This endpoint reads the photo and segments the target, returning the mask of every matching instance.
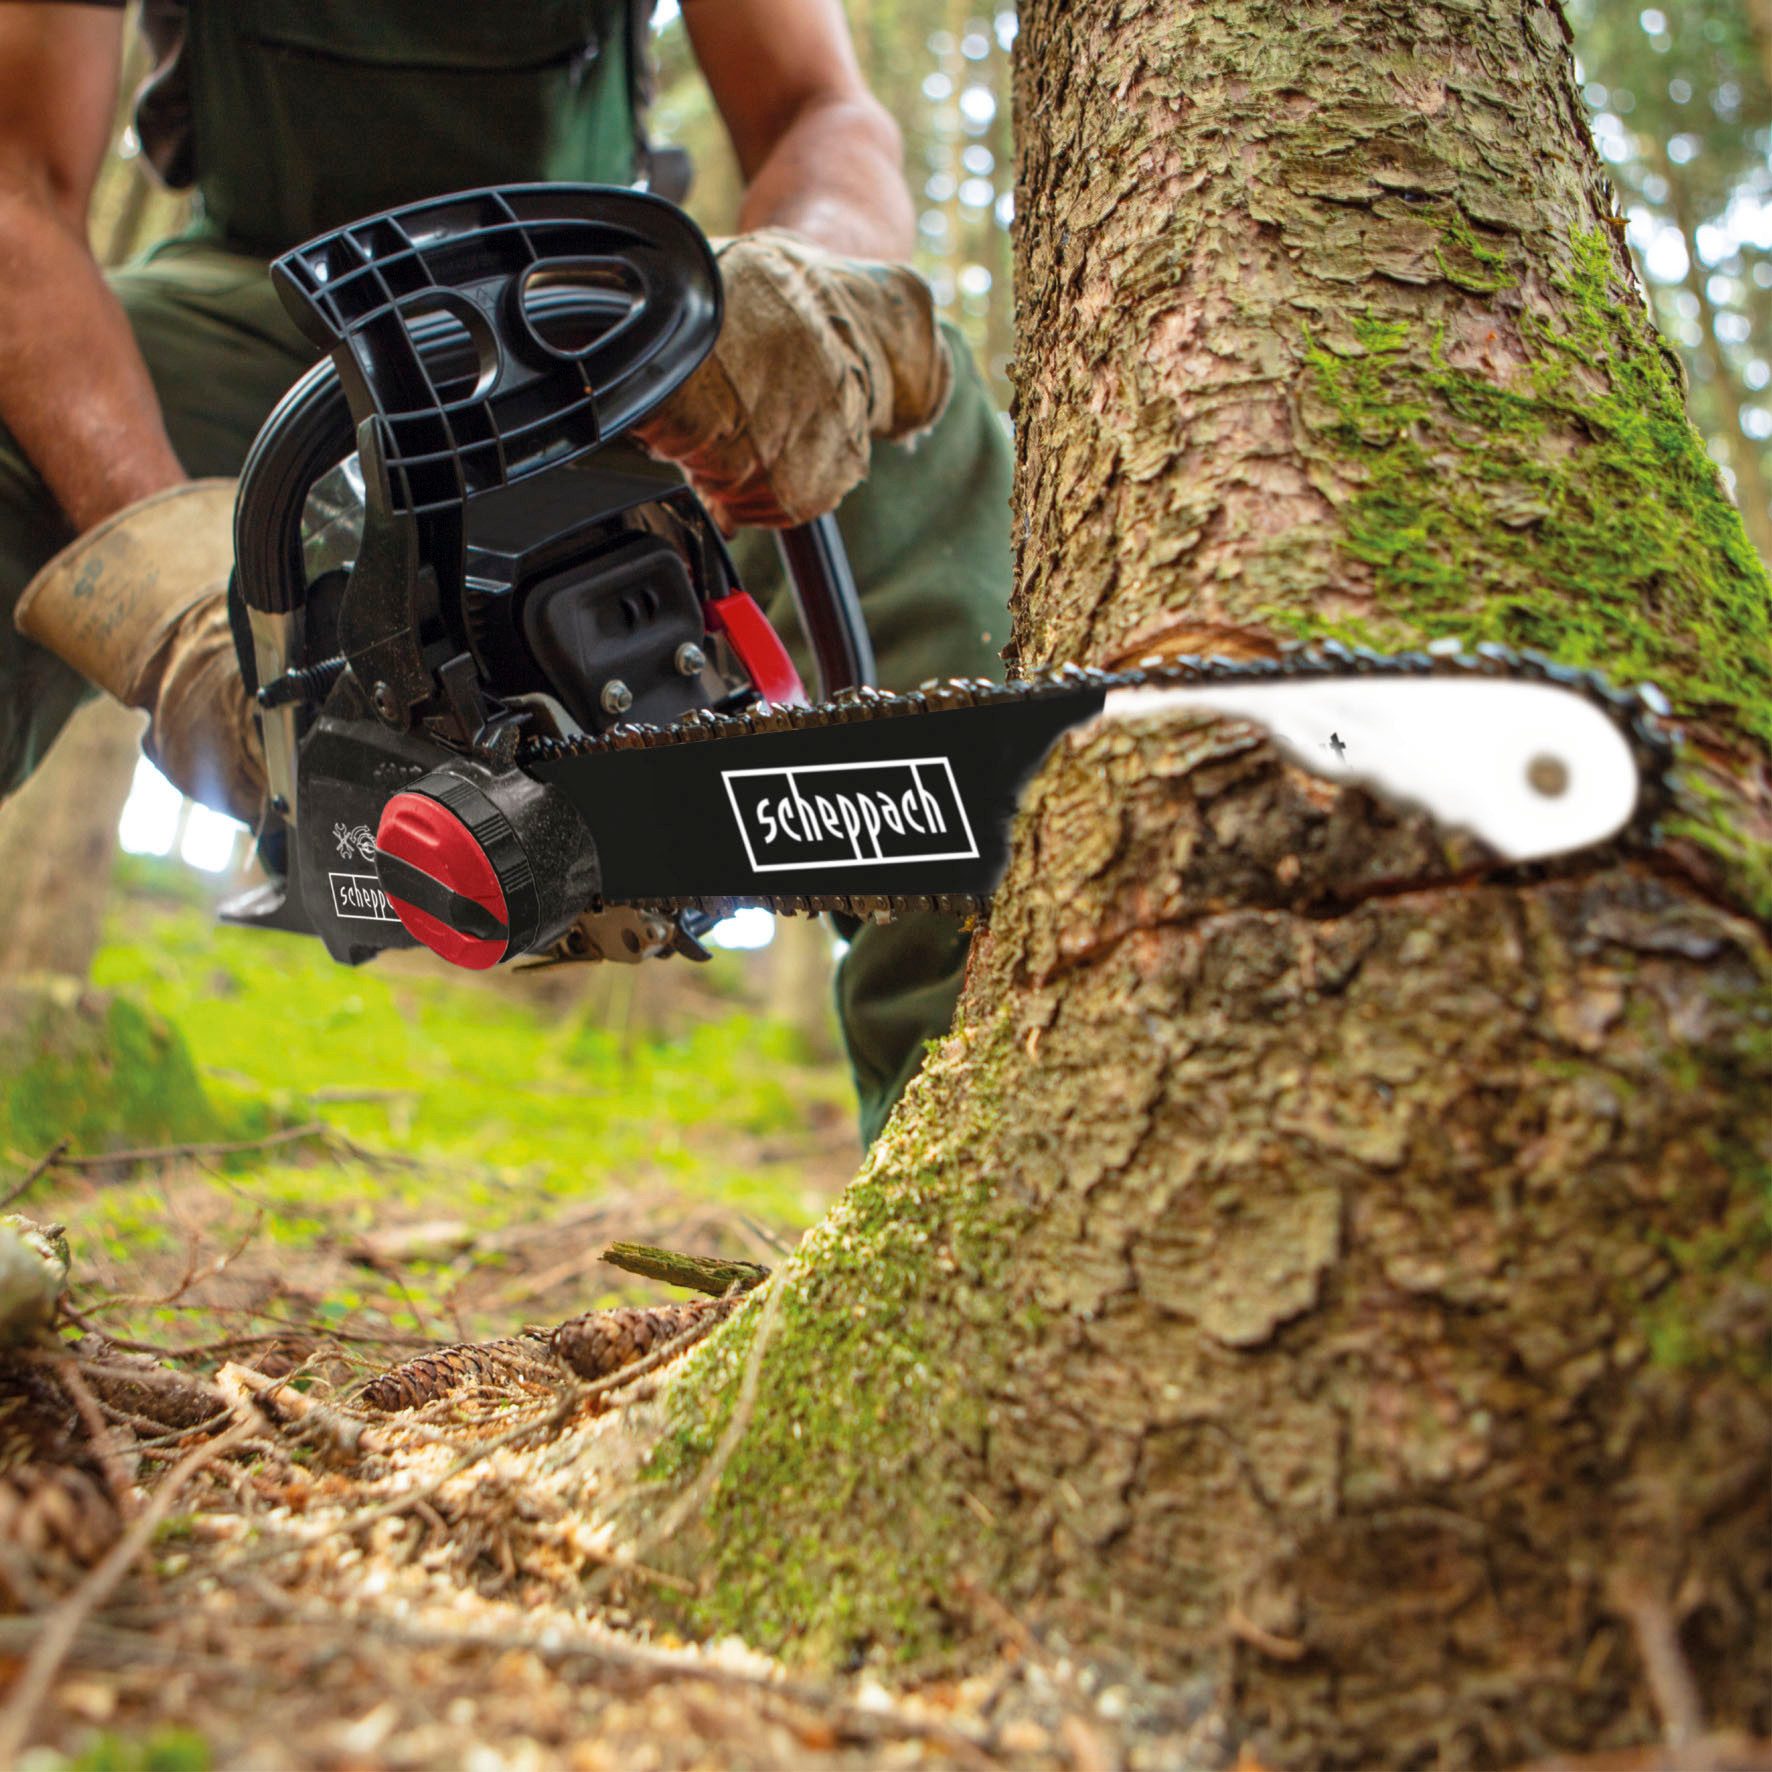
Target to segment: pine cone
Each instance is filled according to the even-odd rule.
[[[0,1358],[0,1476],[30,1463],[57,1464],[81,1459],[84,1436],[78,1410],[66,1391],[49,1370],[20,1358]]]
[[[35,1582],[63,1573],[71,1575],[97,1561],[117,1538],[123,1524],[77,1406],[53,1370],[26,1359],[0,1355],[0,1550],[0,1610],[16,1610],[36,1600]],[[131,1442],[122,1434],[119,1449],[126,1452]]]
[[[502,1383],[527,1376],[546,1375],[552,1364],[547,1341],[538,1335],[525,1335],[478,1344],[461,1344],[421,1355],[377,1377],[351,1401],[359,1408],[386,1414],[414,1408],[439,1399],[470,1383]]]
[[[102,1403],[172,1430],[188,1430],[212,1421],[227,1405],[214,1387],[167,1366],[151,1356],[119,1349],[100,1336],[89,1335],[70,1345],[67,1350],[82,1362],[82,1375],[89,1389]]]
[[[685,1303],[648,1307],[622,1307],[590,1312],[563,1323],[553,1333],[550,1344],[556,1356],[583,1379],[602,1378],[640,1360],[660,1346],[692,1330],[706,1331],[725,1317],[739,1300],[737,1296],[700,1299]]]
[[[97,1561],[117,1538],[122,1526],[115,1504],[99,1477],[73,1467],[26,1465],[0,1477],[0,1544],[38,1563],[64,1563],[83,1568]],[[6,1561],[0,1558],[0,1596],[13,1606],[24,1603],[27,1596],[14,1592],[5,1578]]]

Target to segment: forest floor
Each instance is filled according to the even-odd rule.
[[[652,1768],[1114,1763],[1049,1661],[986,1620],[983,1671],[960,1683],[865,1667],[836,1682],[810,1680],[736,1643],[688,1644],[645,1624],[632,1596],[671,1579],[613,1561],[586,1522],[573,1446],[611,1428],[645,1379],[606,1388],[540,1369],[381,1418],[351,1406],[367,1378],[428,1349],[543,1329],[602,1306],[663,1302],[667,1290],[608,1267],[600,1252],[618,1239],[770,1264],[813,1222],[856,1166],[851,1094],[840,1062],[758,1013],[737,955],[706,968],[582,969],[487,985],[404,963],[345,973],[307,943],[222,929],[152,875],[125,896],[89,992],[53,996],[50,1022],[32,1021],[0,1102],[0,1191],[12,1211],[67,1226],[73,1258],[58,1344],[39,1354],[65,1383],[71,1349],[96,1388],[132,1360],[190,1380],[191,1425],[160,1430],[106,1389],[83,1428],[89,1479],[32,1502],[29,1469],[0,1469],[35,1528],[1,1546],[0,1763],[109,1772],[235,1767]]]
[[[1077,1659],[982,1590],[942,1595],[963,1643],[942,1668],[914,1668],[863,1650],[842,1674],[814,1673],[735,1641],[696,1641],[664,1624],[695,1587],[616,1543],[595,1523],[643,1477],[620,1458],[625,1417],[679,1341],[598,1377],[519,1344],[518,1356],[390,1413],[365,1390],[379,1374],[448,1346],[550,1330],[582,1313],[681,1301],[602,1259],[616,1240],[769,1266],[844,1187],[858,1160],[849,1080],[813,1017],[792,1028],[761,1014],[757,962],[571,969],[479,982],[404,959],[349,973],[300,940],[217,928],[206,904],[151,870],[130,877],[89,988],[0,979],[0,1210],[66,1227],[72,1262],[52,1327],[0,1356],[0,1772],[362,1772],[385,1767],[467,1772],[707,1772],[936,1766],[1062,1772],[1262,1772],[1223,1739],[1208,1685],[1152,1689],[1130,1669]],[[1683,1749],[1543,1765],[1538,1772],[1768,1772],[1762,1748],[1695,1740]]]

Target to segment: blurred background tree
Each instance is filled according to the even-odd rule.
[[[1772,559],[1772,182],[1772,0],[1659,0],[1647,7],[1630,0],[1572,0],[1568,8],[1595,136],[1616,183],[1634,251],[1664,335],[1682,354],[1690,384],[1690,408],[1736,496],[1750,535],[1763,554]]]
[[[1662,330],[1685,362],[1693,411],[1763,553],[1772,559],[1772,59],[1772,0],[1567,0],[1591,121],[1618,188],[1629,235]],[[1017,15],[1008,0],[847,0],[846,8],[864,72],[905,133],[907,175],[919,206],[918,264],[931,281],[943,311],[969,337],[1006,411],[1012,312],[1009,270],[1014,188],[1007,77]],[[689,207],[710,232],[731,231],[741,187],[720,126],[690,55],[676,0],[662,0],[654,16],[660,75],[653,127],[660,139],[689,148],[697,170]]]

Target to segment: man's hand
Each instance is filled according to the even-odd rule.
[[[684,0],[684,21],[746,179],[739,238],[718,246],[726,302],[724,328],[710,358],[639,432],[649,447],[683,466],[723,527],[795,525],[831,510],[867,473],[872,439],[904,437],[933,423],[946,403],[952,373],[927,286],[900,262],[912,248],[912,206],[901,173],[902,143],[896,124],[862,82],[838,0]]]
[[[226,588],[233,561],[233,480],[185,481],[126,508],[79,537],[46,565],[27,587],[16,611],[17,627],[126,705],[145,710],[151,718],[143,749],[183,793],[248,823],[257,817],[265,787],[262,747],[240,672],[226,608]]]
[[[245,820],[256,815],[264,783],[257,731],[238,669],[226,613],[225,588],[232,561],[232,482],[186,482],[133,335],[86,242],[86,207],[111,134],[119,78],[122,14],[102,7],[64,4],[0,4],[0,415],[81,536],[38,573],[15,611],[19,630],[125,703],[151,714],[144,747],[182,791]]]
[[[722,528],[795,526],[831,510],[867,474],[872,438],[901,438],[933,424],[947,401],[953,373],[928,286],[909,268],[837,258],[783,231],[765,230],[722,243],[717,248],[725,289],[725,321],[710,357],[636,434],[653,451],[682,465]]]

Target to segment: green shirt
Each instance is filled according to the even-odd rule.
[[[475,186],[552,180],[629,183],[636,173],[633,36],[642,27],[629,0],[159,0],[147,25],[160,61],[138,108],[138,125],[154,163],[197,192],[198,233],[254,252],[273,253],[364,216],[431,196]]]

